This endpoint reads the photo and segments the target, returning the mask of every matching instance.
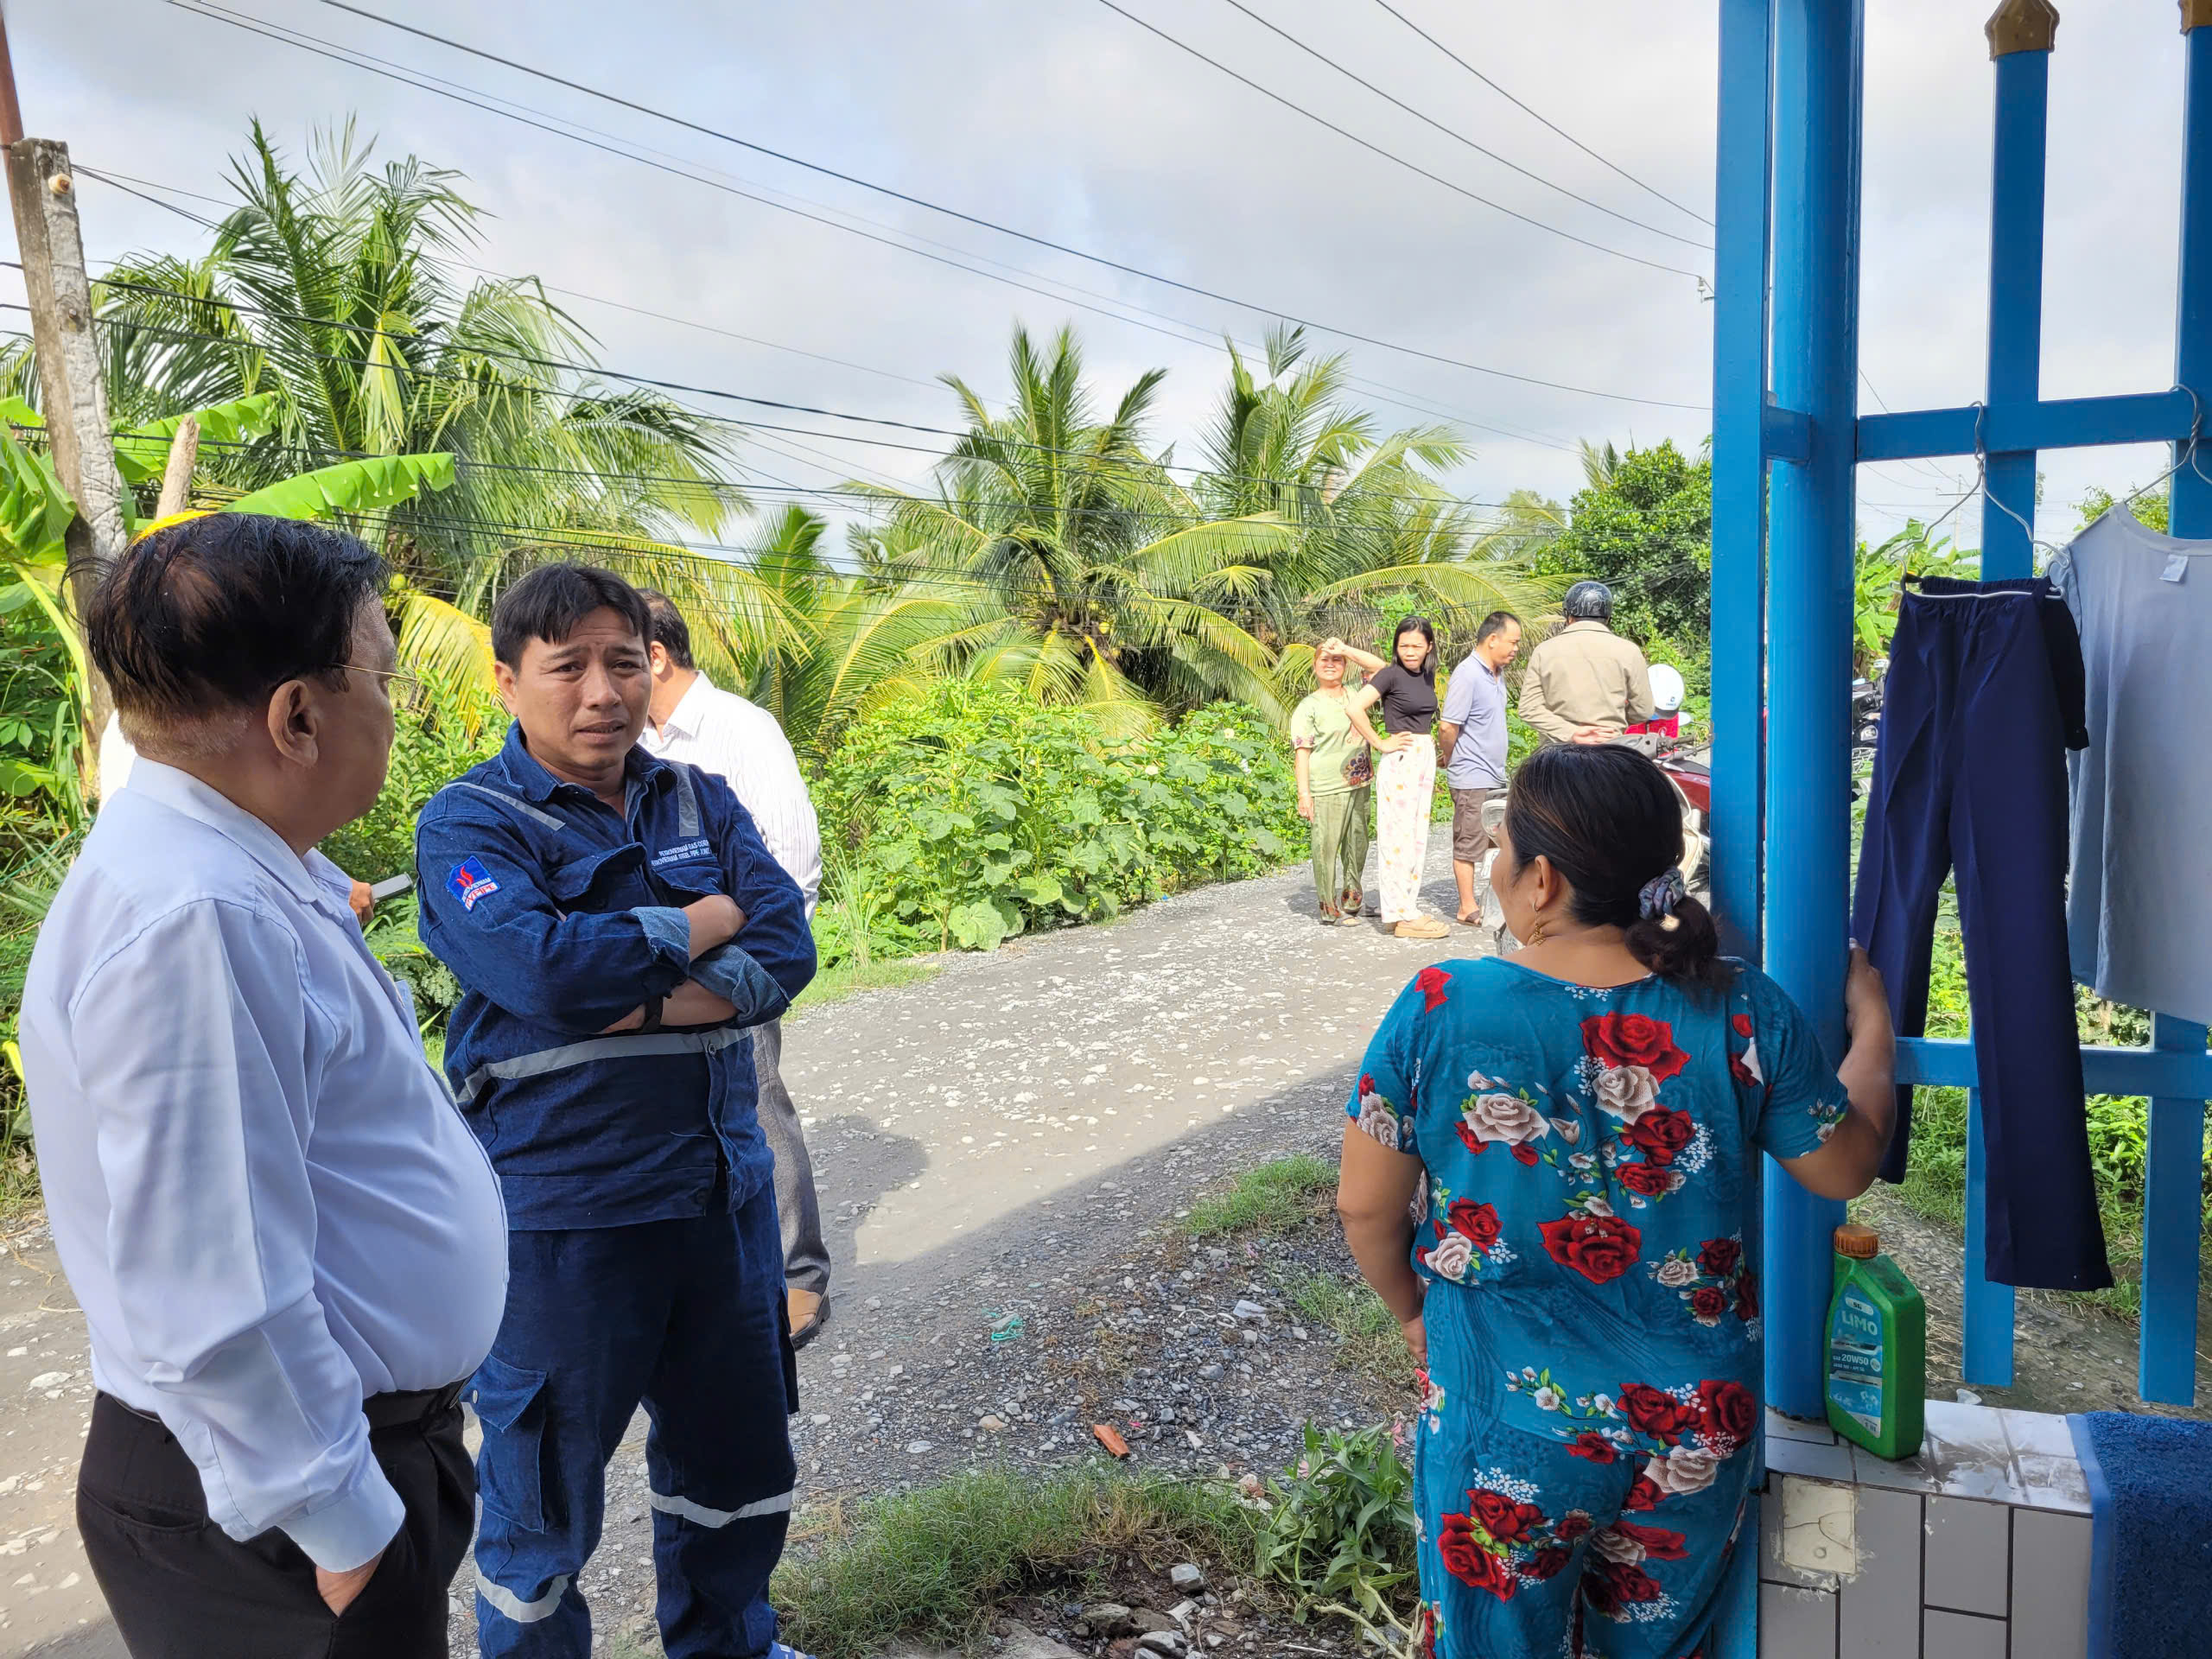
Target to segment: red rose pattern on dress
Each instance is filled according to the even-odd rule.
[[[1581,1274],[1593,1284],[1605,1284],[1620,1277],[1635,1264],[1641,1249],[1642,1230],[1616,1217],[1584,1212],[1539,1225],[1546,1250],[1554,1260]]]
[[[1415,977],[1414,985],[1424,995],[1425,1011],[1433,1012],[1446,1001],[1446,991],[1452,976],[1440,968],[1431,966],[1422,969]]]

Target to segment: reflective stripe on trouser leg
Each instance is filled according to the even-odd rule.
[[[793,1505],[794,1493],[789,1491],[751,1503],[733,1510],[715,1510],[697,1503],[683,1497],[653,1491],[647,1494],[652,1508],[709,1529],[720,1529],[735,1521],[789,1513]]]
[[[485,1575],[480,1563],[476,1575],[479,1597],[509,1620],[522,1624],[535,1624],[551,1616],[557,1610],[571,1580],[566,1574],[553,1578],[542,1595],[528,1601]]]

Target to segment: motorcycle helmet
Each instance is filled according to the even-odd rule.
[[[1681,706],[1686,689],[1681,675],[1672,666],[1662,664],[1650,665],[1649,677],[1656,713],[1662,716],[1678,712]]]
[[[1612,613],[1613,601],[1610,589],[1602,582],[1586,580],[1574,583],[1567,591],[1562,602],[1562,613],[1570,620],[1590,619],[1609,620]]]

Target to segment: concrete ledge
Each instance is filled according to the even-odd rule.
[[[1930,1402],[1926,1440],[1918,1457],[1893,1464],[1871,1456],[1820,1426],[1769,1415],[1759,1560],[1761,1650],[1789,1659],[2086,1659],[2091,1524],[2088,1493],[2063,1417]]]

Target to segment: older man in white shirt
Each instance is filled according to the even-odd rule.
[[[649,645],[653,686],[642,747],[659,759],[688,762],[725,779],[752,817],[767,849],[801,888],[811,919],[823,874],[818,821],[793,751],[773,716],[741,696],[718,688],[696,667],[687,621],[664,594],[641,588],[652,614],[652,632]],[[752,1045],[758,1082],[758,1118],[774,1157],[776,1198],[785,1255],[789,1319],[795,1346],[810,1342],[829,1314],[830,1257],[823,1233],[812,1167],[796,1106],[780,1075],[781,1021],[754,1027]]]
[[[393,738],[394,643],[381,606],[382,561],[350,536],[291,521],[221,513],[156,531],[126,551],[87,609],[88,643],[139,754],[130,785],[106,803],[42,925],[23,994],[20,1041],[49,1217],[61,1262],[89,1323],[97,1395],[79,1478],[78,1516],[91,1566],[134,1657],[417,1659],[447,1654],[447,1589],[473,1535],[475,1487],[456,1401],[498,1332],[505,1295],[505,1213],[491,1165],[423,1053],[409,1000],[369,955],[347,904],[347,882],[314,846],[375,802]]]

